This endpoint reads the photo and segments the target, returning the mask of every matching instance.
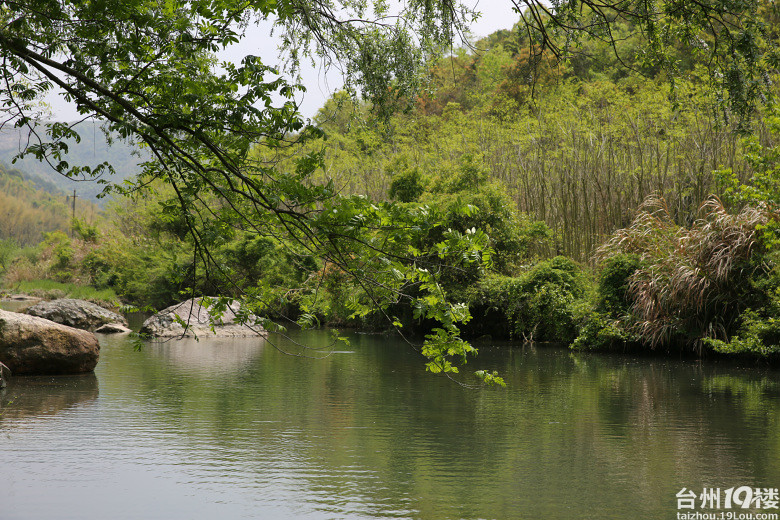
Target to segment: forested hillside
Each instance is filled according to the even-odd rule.
[[[41,188],[26,174],[15,168],[8,168],[0,165],[0,240],[9,240],[25,246],[38,244],[43,238],[43,234],[55,231],[71,232],[72,206],[67,194],[50,186],[48,191]],[[98,210],[92,203],[76,198],[76,217],[95,222],[98,216]]]
[[[706,196],[723,191],[715,171],[728,167],[742,182],[750,177],[750,167],[743,157],[740,132],[709,91],[703,89],[704,69],[681,50],[679,56],[682,73],[673,86],[662,72],[643,69],[634,51],[635,35],[624,25],[618,27],[626,37],[617,49],[621,62],[609,45],[593,43],[567,63],[548,67],[543,60],[533,66],[529,62],[529,47],[519,31],[501,31],[475,43],[473,49],[462,49],[434,64],[429,92],[412,101],[409,109],[383,121],[375,120],[366,107],[356,105],[345,95],[337,95],[318,113],[317,122],[327,137],[309,145],[309,150],[325,150],[324,175],[348,192],[383,199],[390,196],[393,183],[415,182],[421,192],[434,191],[466,162],[479,165],[488,178],[502,183],[517,210],[548,224],[556,234],[549,252],[569,255],[581,261],[589,261],[596,247],[613,231],[629,224],[637,207],[653,192],[665,198],[675,222],[691,224]],[[764,145],[773,141],[760,117],[755,118],[750,129]]]

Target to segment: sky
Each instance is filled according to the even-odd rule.
[[[301,72],[302,83],[307,89],[306,94],[298,94],[296,98],[303,116],[309,118],[313,117],[329,97],[343,85],[338,71],[332,70],[326,73],[322,68],[306,65]],[[478,39],[498,30],[511,28],[518,19],[518,15],[512,11],[512,2],[508,0],[484,0],[480,1],[466,0],[466,4],[473,5],[475,10],[482,14],[472,28],[473,39]],[[220,53],[219,58],[238,62],[245,55],[251,54],[262,57],[263,62],[270,65],[278,63],[277,41],[275,37],[270,35],[270,23],[255,28],[238,44]],[[62,121],[72,121],[80,119],[74,105],[67,102],[56,92],[51,92],[45,100],[51,108],[52,119]]]

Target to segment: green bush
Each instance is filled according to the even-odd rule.
[[[535,251],[552,238],[552,230],[543,222],[534,220],[514,210],[515,205],[508,195],[506,188],[497,182],[485,181],[486,174],[473,159],[467,158],[452,178],[433,187],[432,191],[423,195],[421,201],[440,214],[441,225],[431,231],[424,237],[422,247],[441,241],[446,231],[453,230],[463,233],[473,229],[480,230],[488,235],[492,252],[493,269],[498,273],[510,276],[519,271],[533,256]],[[476,281],[477,273],[465,273],[453,279],[453,283],[470,284]]]
[[[469,294],[468,304],[474,317],[469,332],[476,334],[488,334],[492,336],[508,336],[528,340],[549,341],[570,343],[576,336],[579,311],[586,295],[588,282],[580,266],[568,258],[559,256],[549,260],[540,262],[525,273],[517,277],[495,275],[486,277]]]
[[[0,239],[0,275],[4,274],[4,273],[11,263],[19,254],[20,246],[13,240],[6,240]]]
[[[219,257],[235,276],[251,285],[261,280],[270,285],[291,288],[299,286],[311,272],[316,271],[318,268],[311,254],[299,253],[290,246],[285,246],[277,240],[269,237],[255,235],[248,233],[242,233],[218,252]]]
[[[732,337],[727,340],[708,338],[704,339],[704,345],[719,353],[730,354],[744,354],[757,355],[761,357],[780,355],[780,318],[762,316],[754,310],[746,310],[741,317],[741,325]]]
[[[606,259],[600,267],[598,279],[598,309],[613,315],[621,315],[628,311],[631,304],[627,291],[630,278],[641,265],[640,257],[635,254],[617,254]]]
[[[115,256],[109,254],[108,249],[93,249],[86,254],[82,260],[80,268],[82,272],[88,277],[89,283],[98,288],[113,287],[117,286],[120,274],[116,272],[115,265]]]
[[[86,220],[75,218],[72,222],[74,234],[86,242],[96,243],[100,235],[97,225],[87,223]]]
[[[64,269],[68,267],[73,259],[75,252],[73,248],[68,245],[61,245],[56,248],[54,252],[55,256],[55,260],[54,267],[60,269]]]
[[[393,176],[390,186],[389,194],[390,198],[406,203],[417,201],[421,197],[425,190],[425,188],[422,176],[417,168],[414,168],[397,174]]]
[[[704,339],[704,345],[716,352],[727,354],[746,354],[762,357],[777,357],[780,353],[780,268],[777,263],[778,252],[766,256],[765,262],[775,267],[767,272],[756,271],[753,279],[748,285],[748,290],[753,296],[750,306],[742,311],[730,335],[724,338],[708,338]]]
[[[571,345],[572,350],[611,350],[624,349],[629,346],[635,347],[637,338],[628,331],[621,320],[610,317],[598,312],[592,311],[583,316],[579,329],[579,334]]]

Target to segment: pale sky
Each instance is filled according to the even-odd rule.
[[[302,72],[302,82],[308,91],[303,95],[299,94],[296,97],[304,117],[311,118],[332,94],[343,85],[338,71],[331,71],[326,74],[321,68],[306,65]],[[474,2],[475,10],[482,13],[477,23],[472,26],[473,39],[478,39],[498,30],[511,28],[518,19],[518,15],[512,11],[512,2],[508,0],[484,0]],[[220,59],[237,60],[248,54],[260,56],[266,64],[275,64],[279,61],[275,37],[270,36],[270,23],[250,32],[243,41],[220,54]],[[74,105],[67,102],[58,94],[52,93],[44,99],[51,107],[53,120],[70,121],[80,119]]]

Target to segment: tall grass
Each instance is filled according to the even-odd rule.
[[[760,255],[761,247],[757,227],[765,225],[772,216],[765,207],[746,207],[738,213],[730,214],[716,196],[709,197],[700,208],[700,217],[688,228],[677,226],[672,220],[665,199],[654,194],[644,202],[631,225],[616,232],[598,251],[598,257],[602,260],[621,254],[635,254],[641,258],[640,267],[630,276],[627,290],[632,320],[631,326],[642,342],[654,348],[660,345],[701,348],[703,339],[726,339],[743,309],[750,304],[750,280],[763,266]]]

